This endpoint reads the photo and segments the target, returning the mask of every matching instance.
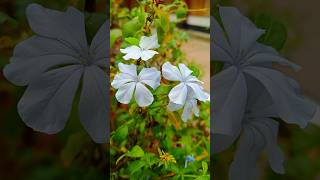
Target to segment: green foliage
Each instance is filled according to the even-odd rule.
[[[167,110],[168,100],[168,93],[177,84],[162,79],[161,85],[156,90],[151,90],[154,97],[153,103],[149,106],[144,108],[138,107],[134,100],[128,105],[119,104],[114,97],[116,91],[111,88],[111,108],[113,116],[111,120],[111,131],[110,148],[112,172],[112,179],[162,179],[166,178],[177,179],[209,179],[209,174],[208,169],[210,145],[209,140],[209,126],[210,108],[209,103],[199,103],[200,113],[200,117],[195,117],[186,123],[182,121],[180,116],[181,112],[171,112]],[[144,67],[154,67],[160,70],[163,63],[169,61],[176,65],[179,63],[186,63],[185,55],[181,48],[184,43],[188,41],[189,37],[187,33],[177,28],[175,22],[170,21],[170,14],[176,14],[178,21],[186,19],[188,9],[184,1],[180,0],[176,0],[168,4],[156,4],[151,0],[138,1],[137,6],[130,9],[126,8],[120,0],[117,4],[115,0],[111,5],[111,37],[112,53],[110,63],[111,81],[118,71],[117,64],[121,62],[128,64],[133,63],[137,65],[139,71]],[[122,59],[123,54],[119,52],[119,48],[123,48],[133,45],[139,45],[141,36],[149,36],[157,31],[158,41],[161,47],[155,50],[160,54],[155,55],[152,59],[146,62],[130,60],[126,61]],[[202,73],[200,68],[195,64],[186,64],[198,78]],[[185,167],[186,156],[194,154],[196,160],[190,163]]]
[[[263,44],[268,45],[279,51],[283,48],[287,39],[287,31],[285,26],[275,18],[269,15],[262,14],[257,16],[256,17],[254,21],[257,27],[265,30],[265,32],[257,41]]]

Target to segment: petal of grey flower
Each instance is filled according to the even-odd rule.
[[[90,49],[90,54],[92,54],[96,57],[94,57],[95,64],[100,64],[104,67],[106,67],[106,63],[107,65],[109,51],[108,46],[109,34],[107,31],[107,25],[108,21],[106,21],[100,28],[96,34],[91,44]]]
[[[83,78],[83,85],[80,99],[79,108],[79,114],[81,123],[94,141],[100,143],[105,143],[108,141],[108,137],[109,127],[108,118],[107,103],[109,103],[109,97],[107,96],[108,92],[108,88],[109,84],[107,80],[107,74],[102,70],[98,67],[93,65],[93,66],[86,67]]]
[[[13,56],[10,60],[10,64],[6,65],[3,71],[5,77],[13,83],[17,85],[24,86],[28,84],[32,80],[38,77],[42,73],[55,66],[61,65],[80,64],[79,60],[75,58],[76,54],[69,50],[62,44],[59,41],[38,36],[34,36],[20,43],[15,47]]]
[[[27,89],[18,104],[18,111],[24,122],[30,127],[37,131],[46,133],[51,134],[58,132],[63,128],[69,116],[70,111],[72,106],[74,96],[79,84],[82,72],[83,71],[82,66],[78,65],[73,65],[49,71],[43,74],[38,78],[31,81]]]
[[[229,179],[232,180],[253,180],[257,179],[257,173],[256,162],[259,154],[263,149],[265,145],[265,141],[261,135],[257,130],[250,126],[245,126],[244,129],[243,136],[240,140],[239,145],[235,154],[235,157],[230,167],[229,174]]]
[[[289,123],[294,123],[300,125],[301,127],[305,127],[310,119],[312,118],[315,113],[315,106],[301,97],[296,95],[295,91],[285,75],[275,70],[270,69],[261,67],[248,67],[243,71],[260,81],[267,90],[271,97],[274,102],[275,108],[280,118]]]
[[[240,46],[240,50],[243,51],[242,53],[246,52],[244,51],[249,51],[251,47],[255,45],[256,41],[261,35],[265,33],[265,30],[259,29],[247,18],[246,17],[242,17],[242,23],[240,28],[241,36]]]
[[[233,141],[235,135],[240,131],[241,127],[241,121],[242,121],[245,109],[247,96],[247,92],[245,80],[243,74],[238,71],[236,67],[232,66],[221,72],[212,78],[213,89],[212,90],[213,105],[211,109],[213,116],[213,124],[212,122],[213,130],[213,138],[217,141],[214,141],[214,152],[219,152],[223,150],[229,146]],[[225,140],[221,141],[216,138],[221,137],[232,137],[229,141]]]
[[[299,71],[301,68],[300,66],[296,65],[296,64],[289,61],[284,58],[283,58],[278,55],[267,53],[259,53],[252,56],[246,60],[245,65],[253,65],[251,66],[262,64],[262,63],[275,62],[279,64],[288,66],[292,67],[295,71]]]
[[[238,54],[240,49],[241,34],[241,30],[238,29],[241,28],[242,24],[242,18],[243,18],[239,11],[236,8],[232,7],[221,7],[220,6],[219,11],[224,28],[227,34],[230,45],[234,54]]]
[[[85,31],[84,16],[81,12],[76,9],[71,7],[65,12],[58,11],[45,8],[40,5],[36,4],[32,4],[27,7],[26,13],[29,24],[34,32],[39,35],[44,37],[56,39],[67,45],[71,49],[81,54],[88,54],[88,48]]]
[[[216,21],[214,17],[210,17],[211,25],[213,28],[214,36],[210,36],[211,42],[212,43],[214,43],[211,46],[211,52],[215,52],[212,55],[212,59],[221,61],[226,62],[232,63],[233,61],[233,56],[234,56],[230,50],[230,48],[227,40],[224,35],[224,33],[217,21]]]
[[[265,140],[266,140],[266,147],[268,158],[270,165],[273,170],[274,171],[280,174],[284,174],[284,169],[283,165],[284,161],[284,157],[283,153],[277,143],[278,133],[279,127],[279,123],[269,118],[264,118],[260,119],[255,119],[252,123],[253,126],[263,135]]]

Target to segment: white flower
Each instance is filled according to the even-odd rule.
[[[202,82],[192,75],[191,76],[192,72],[186,65],[182,64],[179,64],[178,67],[174,66],[169,62],[166,62],[162,67],[162,73],[165,79],[173,81],[179,81],[181,82],[170,91],[169,96],[170,101],[176,104],[184,105],[187,98],[188,92],[188,91],[192,91],[192,95],[197,99],[201,101],[207,101],[209,96],[209,94],[204,91],[202,86],[203,82]]]
[[[147,85],[154,89],[156,89],[160,84],[160,72],[155,68],[143,68],[137,76],[137,68],[135,64],[127,65],[119,62],[118,66],[121,73],[117,74],[111,84],[114,88],[118,90],[115,96],[117,100],[121,103],[125,104],[129,104],[131,100],[134,92],[135,94],[135,99],[138,105],[141,107],[149,106],[153,101],[154,99],[152,94],[145,85]]]
[[[141,58],[142,60],[147,61],[152,58],[155,54],[158,54],[158,52],[150,49],[159,48],[160,46],[158,43],[158,39],[157,34],[155,34],[149,37],[143,36],[142,36],[139,43],[139,47],[135,45],[130,46],[124,49],[120,49],[120,52],[127,54],[122,58],[126,60],[133,59],[137,60]]]
[[[204,91],[202,86],[203,82],[202,82],[192,75],[192,71],[184,64],[179,64],[178,67],[172,65],[170,62],[166,62],[162,67],[162,73],[165,79],[173,81],[180,81],[180,83],[172,89],[169,93],[169,100],[168,109],[171,111],[175,111],[180,109],[183,107],[184,109],[181,117],[183,121],[185,121],[191,118],[192,112],[198,117],[199,110],[197,106],[197,99],[201,101],[208,101],[210,95]]]
[[[194,98],[194,95],[192,91],[189,91],[187,97],[185,104],[177,104],[170,101],[168,105],[168,110],[171,111],[176,111],[182,108],[183,108],[183,113],[182,111],[181,119],[185,122],[189,119],[191,118],[193,112],[196,117],[200,116],[199,115],[199,109],[197,105],[197,100],[198,99]]]

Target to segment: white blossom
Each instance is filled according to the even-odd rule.
[[[137,103],[140,107],[144,107],[149,106],[153,102],[154,98],[152,94],[149,90],[145,85],[149,85],[152,89],[156,89],[160,84],[160,71],[153,67],[151,68],[143,68],[140,72],[138,76],[137,72],[137,68],[135,64],[128,65],[121,63],[118,64],[120,73],[116,75],[114,79],[111,84],[114,88],[118,90],[115,96],[117,100],[121,103],[125,104],[129,104],[132,98],[133,94],[135,94],[135,99]]]
[[[139,43],[139,46],[133,45],[128,47],[124,49],[120,49],[120,53],[121,52],[127,55],[123,56],[123,59],[128,60],[132,59],[137,60],[141,58],[143,61],[147,61],[152,58],[155,54],[158,54],[158,52],[151,49],[159,48],[160,46],[158,43],[158,39],[157,34],[155,34],[149,37],[143,36],[142,36]]]
[[[191,118],[192,112],[198,117],[199,110],[197,106],[197,100],[204,101],[208,101],[210,95],[204,91],[202,86],[203,82],[202,82],[192,75],[192,71],[184,64],[179,64],[178,67],[174,66],[169,62],[166,62],[162,67],[162,73],[165,79],[173,81],[179,81],[180,83],[172,89],[169,93],[169,100],[168,109],[171,111],[175,111],[184,108],[183,112],[181,117],[183,121],[185,121]]]

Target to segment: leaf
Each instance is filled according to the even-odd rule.
[[[122,31],[119,29],[114,29],[110,30],[110,47],[112,48],[113,47],[115,42],[118,38],[122,36]]]
[[[221,71],[222,71],[224,64],[223,62],[215,61],[211,61],[210,72],[212,75],[216,74]]]
[[[172,87],[168,85],[159,84],[161,85],[156,89],[154,94],[157,95],[168,94],[170,91]]]
[[[208,164],[204,161],[202,161],[202,165],[203,173],[204,176],[207,172],[208,168]]]
[[[5,13],[0,11],[0,24],[2,24],[6,22],[8,22],[13,26],[17,25],[17,21]]]
[[[131,37],[127,37],[129,38],[125,38],[125,41],[132,45],[139,45],[139,40],[137,38]]]
[[[131,157],[137,158],[138,157],[142,157],[144,156],[144,152],[141,148],[141,147],[137,145],[133,147],[130,151],[126,153],[126,156]]]
[[[127,138],[128,134],[128,126],[126,125],[124,125],[120,127],[116,130],[114,137],[113,135],[113,139],[118,143],[121,143],[123,140]]]
[[[135,161],[129,164],[131,165],[128,166],[130,173],[131,174],[133,174],[139,170],[141,171],[141,170],[146,164],[144,161],[140,160],[136,161]]]
[[[190,64],[189,66],[188,64],[188,68],[192,71],[192,75],[197,76],[195,77],[199,77],[201,75],[201,71],[199,67],[196,67],[198,66],[194,64]]]
[[[262,14],[263,15],[258,15],[255,19],[255,23],[258,28],[265,29],[266,31],[258,40],[260,43],[271,46],[277,50],[279,51],[280,50],[283,48],[285,43],[287,39],[287,30],[285,26],[280,22],[276,19],[271,16]]]
[[[200,176],[195,179],[196,180],[209,180],[210,179],[209,175],[202,175],[204,176]]]
[[[101,27],[102,24],[104,24],[107,18],[105,14],[99,13],[85,13],[85,17],[86,33],[88,41],[88,43],[90,43],[100,27]]]
[[[126,37],[133,36],[137,33],[136,32],[140,31],[143,25],[139,22],[138,17],[135,18],[125,23],[122,28],[123,32],[123,36]]]
[[[66,145],[63,149],[60,155],[61,160],[62,160],[64,165],[69,166],[76,156],[80,153],[83,148],[84,145],[88,142],[90,142],[90,140],[87,135],[83,132],[79,133],[77,133],[72,135],[69,137]]]
[[[180,6],[176,11],[176,15],[177,19],[181,19],[186,17],[187,15],[187,9],[184,7]]]

